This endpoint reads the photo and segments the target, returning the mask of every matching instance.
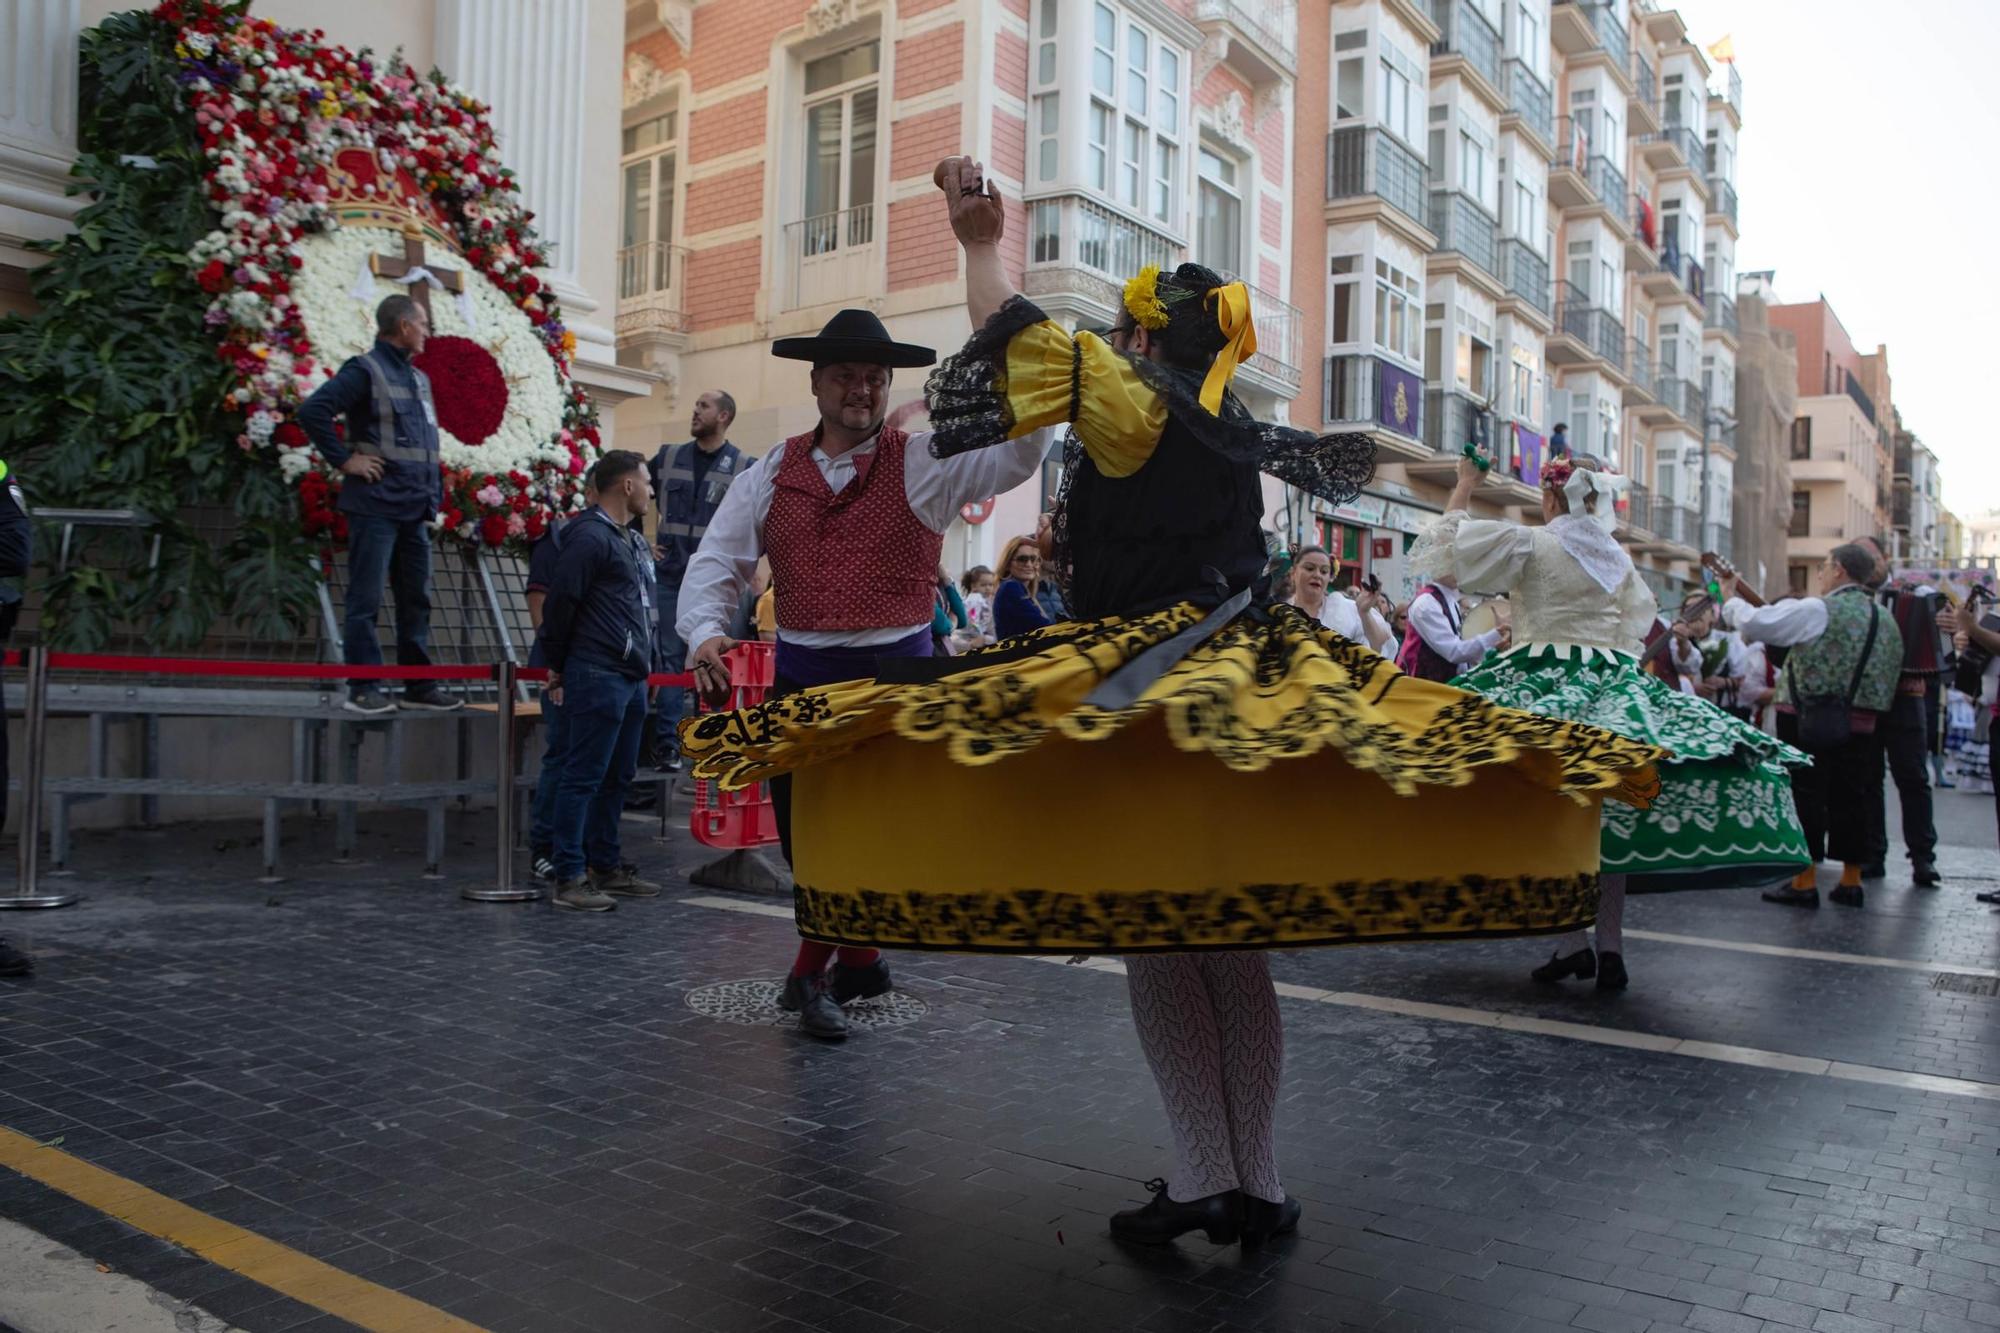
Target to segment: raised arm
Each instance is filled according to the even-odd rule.
[[[953,232],[966,252],[967,306],[973,329],[979,330],[1016,292],[1006,273],[997,245],[1004,235],[1004,210],[999,190],[985,177],[983,164],[963,155],[942,159],[934,170],[934,181],[945,195]]]

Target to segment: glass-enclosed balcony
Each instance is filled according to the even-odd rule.
[[[1382,199],[1420,225],[1427,220],[1427,170],[1418,155],[1387,132],[1375,127],[1349,125],[1337,128],[1328,135],[1326,197],[1328,201],[1373,195]]]

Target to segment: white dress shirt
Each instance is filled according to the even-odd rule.
[[[1376,647],[1375,639],[1380,638],[1385,644],[1392,631],[1386,621],[1372,607],[1366,614],[1368,625],[1364,627],[1362,613],[1354,600],[1339,592],[1329,592],[1322,606],[1319,619],[1321,624],[1348,639],[1379,654],[1382,650]]]
[[[1793,646],[1815,640],[1824,634],[1829,619],[1824,599],[1816,597],[1796,598],[1755,608],[1739,597],[1732,597],[1723,605],[1724,624],[1737,631],[1746,642],[1767,644],[1773,646]],[[1865,594],[1866,590],[1856,585],[1848,585]]]
[[[741,594],[749,585],[759,559],[766,553],[764,529],[774,494],[773,481],[787,447],[781,442],[740,474],[727,491],[683,577],[675,627],[690,651],[725,632]],[[1035,431],[1017,440],[940,459],[930,455],[931,431],[910,434],[904,456],[904,491],[913,514],[931,531],[944,534],[964,504],[1002,494],[1034,476],[1055,431]],[[920,624],[855,630],[789,630],[780,621],[777,637],[803,647],[872,646],[898,642],[928,627],[928,620]],[[835,457],[815,446],[811,459],[836,495],[857,475],[856,458],[877,448],[879,435]],[[866,560],[867,553],[828,551],[825,558]]]
[[[1460,636],[1459,591],[1437,584],[1436,593],[1450,608],[1449,612],[1429,595],[1418,595],[1408,610],[1409,621],[1425,644],[1455,667],[1467,668],[1477,664],[1500,642],[1501,632],[1497,629],[1469,638]]]

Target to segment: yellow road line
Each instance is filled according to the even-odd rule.
[[[8,1168],[279,1293],[377,1333],[487,1333],[481,1327],[188,1206],[32,1138],[0,1126],[0,1167]]]

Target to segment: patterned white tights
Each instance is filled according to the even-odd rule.
[[[1126,961],[1131,1006],[1144,1053],[1156,1080],[1175,1139],[1176,1165],[1169,1177],[1168,1198],[1183,1203],[1235,1188],[1272,1203],[1284,1200],[1274,1156],[1273,1127],[1283,1064],[1283,1024],[1264,953],[1246,952],[1130,955]]]
[[[1595,927],[1597,951],[1622,954],[1622,918],[1625,901],[1626,876],[1622,874],[1603,874],[1600,881],[1600,898]],[[1578,930],[1559,937],[1555,951],[1565,956],[1589,947],[1590,941],[1586,931]]]

